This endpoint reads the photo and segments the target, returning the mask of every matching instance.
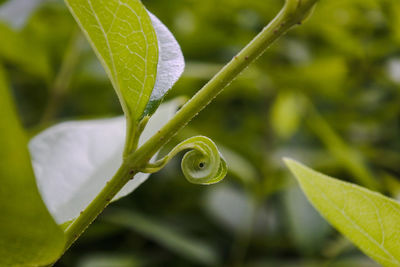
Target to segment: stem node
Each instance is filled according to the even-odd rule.
[[[135,140],[127,140],[128,144],[128,148],[124,153],[124,161],[120,168],[110,181],[93,201],[87,207],[82,215],[72,222],[65,232],[67,240],[66,250],[92,222],[129,180],[140,170],[150,172],[158,171],[160,167],[164,166],[168,160],[159,163],[159,165],[149,165],[148,163],[155,153],[164,145],[181,129],[219,94],[245,69],[254,61],[275,41],[292,27],[302,23],[312,12],[312,8],[319,0],[286,0],[285,5],[276,17],[235,57],[221,70],[177,112],[173,119],[172,119],[142,146],[136,150],[137,143],[139,135],[135,133]],[[186,162],[191,163],[195,169],[201,169],[200,171],[192,173],[188,165],[182,167],[184,173],[187,171],[196,178],[190,182],[211,184],[218,181],[223,178],[226,167],[222,158],[218,162],[217,166],[216,179],[202,180],[195,175],[202,173],[203,169],[208,169],[208,161],[200,157],[202,153],[197,153],[197,148],[196,151],[191,151],[186,154]],[[139,127],[139,132],[143,129],[146,124],[148,119],[144,118]],[[178,153],[184,146],[189,145],[185,143],[179,148],[174,149],[171,153]],[[189,149],[193,149],[193,147],[185,147]],[[201,168],[200,163],[205,164]],[[235,60],[244,58],[246,60]],[[211,169],[215,170],[214,165]]]

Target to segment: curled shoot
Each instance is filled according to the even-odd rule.
[[[194,136],[180,143],[175,147],[164,157],[154,163],[147,164],[145,168],[141,170],[141,172],[150,173],[158,172],[160,170],[175,156],[180,152],[184,150],[191,150],[186,152],[182,159],[181,166],[182,171],[186,179],[193,184],[198,184],[207,185],[216,183],[222,180],[227,175],[227,165],[214,142],[210,139],[204,136]]]

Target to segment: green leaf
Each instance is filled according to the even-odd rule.
[[[291,159],[285,159],[286,163],[297,178],[303,190],[314,207],[336,228],[356,245],[365,253],[378,262],[385,266],[400,266],[400,204],[393,200],[380,194],[350,183],[340,181],[317,172]]]
[[[304,111],[304,102],[300,95],[292,92],[286,92],[284,91],[278,95],[271,109],[271,124],[274,130],[279,137],[283,139],[288,139],[293,136],[298,129],[300,124],[301,116]]]
[[[158,46],[156,34],[149,15],[146,9],[139,0],[65,0],[70,10],[91,44],[107,73],[118,95],[124,111],[129,120],[138,121],[141,117],[149,100],[155,84],[156,78],[158,59]]]
[[[47,210],[41,199],[36,186],[34,177],[27,148],[27,140],[20,125],[7,87],[2,69],[0,69],[0,157],[0,250],[0,266],[32,266],[43,265],[51,263],[57,259],[61,253],[64,247],[64,236],[62,231],[56,224]]]
[[[46,81],[50,80],[52,71],[50,67],[47,52],[39,43],[35,36],[31,36],[22,32],[15,31],[8,25],[1,22],[0,25],[0,39],[2,40],[0,44],[0,58],[6,63],[15,66],[25,72],[40,78]]]

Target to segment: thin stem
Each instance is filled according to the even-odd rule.
[[[318,0],[288,0],[284,7],[271,23],[267,26],[240,52],[198,92],[179,111],[170,121],[133,154],[127,159],[130,161],[148,162],[157,151],[165,144],[194,117],[212,101],[227,86],[245,69],[254,61],[276,40],[284,34],[295,25],[301,24],[304,18],[308,16],[311,9]]]
[[[83,37],[77,28],[72,34],[70,41],[66,49],[62,63],[62,64],[56,76],[52,87],[51,87],[49,99],[42,116],[40,123],[42,125],[46,124],[54,119],[61,105],[60,104],[65,96],[69,87],[73,74],[79,61],[79,57],[81,53],[82,47]]]
[[[284,7],[271,23],[267,26],[236,56],[219,72],[189,101],[187,102],[173,118],[141,147],[124,158],[124,162],[119,170],[100,193],[75,221],[71,223],[70,227],[66,229],[67,243],[66,250],[92,222],[105,207],[109,204],[111,200],[134,175],[143,169],[157,151],[164,145],[181,129],[206,106],[247,67],[260,56],[276,40],[294,26],[301,23],[309,14],[312,8],[318,0],[287,0]]]
[[[69,227],[65,231],[66,241],[66,245],[65,250],[67,250],[73,243],[102,211],[111,201],[112,199],[130,179],[132,179],[137,172],[132,169],[127,163],[123,163],[117,172],[111,180],[107,182],[106,186],[103,189],[97,196],[85,209],[76,220],[71,223]]]

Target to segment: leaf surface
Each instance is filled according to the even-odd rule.
[[[57,259],[61,253],[64,247],[64,235],[62,230],[57,225],[47,210],[41,198],[37,189],[29,155],[27,148],[27,140],[18,120],[5,80],[3,71],[0,69],[0,157],[0,266],[30,266],[45,265],[51,263]]]
[[[125,136],[125,117],[116,117],[118,118],[64,122],[49,128],[32,139],[29,146],[38,185],[46,205],[57,222],[61,224],[76,218],[79,214],[97,195],[106,184],[108,180],[112,178],[122,163],[122,158]],[[153,135],[170,119],[177,109],[178,99],[163,104],[151,118],[138,143],[142,144]],[[139,172],[133,180],[127,183],[115,199],[125,196],[134,190],[150,176]]]
[[[377,193],[353,184],[341,181],[335,179],[317,172],[293,160],[287,159],[285,161],[298,180],[303,190],[312,204],[321,214],[328,221],[355,244],[365,253],[378,262],[385,266],[400,266],[400,204],[394,200]]]
[[[156,34],[147,11],[139,0],[66,0],[65,2],[91,44],[107,73],[118,95],[124,111],[128,118],[135,121],[139,120],[144,111],[154,87],[156,81],[156,77],[158,61],[158,46]]]

